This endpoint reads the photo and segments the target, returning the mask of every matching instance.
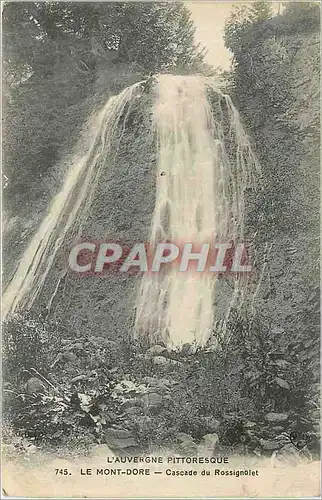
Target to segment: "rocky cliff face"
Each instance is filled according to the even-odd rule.
[[[320,107],[319,84],[319,51],[320,43],[318,31],[286,32],[274,21],[248,43],[238,60],[235,91],[238,104],[256,148],[262,167],[262,189],[255,203],[255,210],[249,214],[249,223],[257,226],[258,263],[257,272],[262,274],[262,284],[257,299],[258,309],[268,324],[291,331],[299,329],[298,320],[306,306],[308,297],[318,285],[319,211],[319,176],[320,152],[319,111]]]
[[[128,115],[123,129],[119,131],[115,141],[115,149],[106,159],[93,198],[88,217],[82,220],[82,234],[80,241],[120,243],[123,248],[131,248],[135,242],[143,242],[148,240],[150,226],[155,199],[155,151],[149,113],[151,105],[149,94],[141,96]],[[35,304],[36,309],[44,311],[50,301],[50,316],[70,324],[72,331],[102,335],[108,338],[126,337],[130,331],[134,313],[133,309],[137,288],[140,282],[140,275],[108,271],[100,275],[86,275],[74,273],[68,268],[68,254],[75,241],[74,234],[70,234],[64,248],[57,259],[55,268],[47,280],[43,292]]]

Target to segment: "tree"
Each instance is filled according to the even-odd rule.
[[[256,29],[256,26],[272,16],[272,10],[269,2],[261,1],[257,1],[247,5],[243,5],[240,7],[234,7],[232,13],[225,26],[224,38],[226,46],[235,54],[242,50],[242,42],[243,36],[251,27]]]
[[[256,1],[250,5],[250,19],[254,22],[259,22],[264,21],[268,19],[272,16],[272,11],[271,6],[268,2],[262,1]]]
[[[284,8],[284,13],[288,18],[290,26],[300,26],[300,30],[307,29],[311,29],[315,27],[319,27],[320,23],[320,2],[312,1],[314,2],[289,2],[285,3]]]
[[[58,2],[12,2],[4,4],[3,15],[4,93],[4,171],[8,179],[6,192],[5,209],[11,213],[23,213],[38,201],[42,207],[51,197],[54,186],[47,180],[60,156],[70,150],[89,111],[100,97],[98,91],[105,96],[151,73],[161,71],[172,71],[179,68],[189,71],[202,63],[203,51],[194,44],[194,27],[188,10],[180,3],[122,3],[104,2],[100,3]]]
[[[83,56],[91,59],[86,66],[93,70],[98,58],[112,51],[116,52],[119,60],[137,63],[147,70],[156,71],[181,64],[191,65],[202,58],[202,51],[193,44],[194,28],[190,13],[182,4],[150,3],[146,4],[118,3],[101,3],[29,2],[27,3],[9,3],[5,5],[3,16],[5,61],[8,69],[7,74],[16,72],[22,79],[22,73],[29,72],[45,75],[53,71],[52,65],[65,53],[79,62]]]

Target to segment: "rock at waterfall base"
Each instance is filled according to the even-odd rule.
[[[177,447],[177,451],[183,454],[188,455],[193,455],[197,454],[198,450],[198,446],[197,445],[189,434],[183,433],[178,433],[176,437],[177,437],[178,444]]]
[[[133,436],[130,431],[121,429],[115,429],[111,428],[106,430],[105,435],[106,442],[108,446],[112,449],[123,449],[128,448],[135,447],[137,444]]]
[[[219,441],[219,437],[217,433],[211,433],[213,434],[208,434],[204,435],[202,439],[201,446],[203,448],[208,452],[213,452],[216,446],[216,445]]]
[[[144,403],[146,407],[157,407],[161,405],[163,401],[163,399],[161,395],[155,392],[150,392],[152,393],[144,394],[141,399]]]
[[[150,357],[159,356],[164,354],[167,353],[167,349],[163,346],[156,344],[149,348],[146,352],[146,356]]]

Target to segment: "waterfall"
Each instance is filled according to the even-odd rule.
[[[210,78],[199,76],[176,76],[164,74],[156,77],[151,131],[156,139],[157,157],[155,209],[152,218],[150,232],[150,248],[162,241],[166,241],[198,244],[242,239],[244,235],[244,209],[246,188],[254,186],[258,166],[237,111],[228,95],[219,90]],[[111,97],[98,113],[94,114],[69,164],[61,189],[54,198],[41,224],[24,253],[15,274],[4,293],[2,303],[3,318],[20,308],[30,309],[42,289],[60,248],[70,233],[79,236],[102,170],[109,155],[116,155],[117,143],[126,131],[126,121],[132,105],[142,90],[143,81],[124,89],[119,95]],[[183,272],[170,268],[169,272],[149,273],[143,275],[137,294],[135,308],[134,337],[149,335],[151,342],[163,339],[172,349],[188,342],[204,346],[212,333],[216,316],[214,301],[220,292],[216,275],[208,273]],[[233,292],[223,317],[228,318],[230,308],[238,302],[243,291],[238,279],[234,279]]]
[[[153,120],[158,148],[156,203],[150,233],[150,243],[153,248],[160,241],[199,243],[237,241],[244,236],[244,196],[246,188],[252,186],[258,165],[240,121],[239,115],[229,96],[217,89],[210,79],[199,76],[184,76],[160,75],[157,79],[156,97],[153,112]],[[136,309],[135,332],[137,336],[148,334],[152,341],[163,340],[171,347],[175,348],[185,343],[204,345],[212,334],[214,322],[214,295],[216,288],[217,277],[208,273],[181,272],[174,268],[167,272],[143,275],[137,299]],[[240,293],[239,279],[235,279],[234,292],[227,306],[226,317]],[[225,144],[230,144],[229,152]]]
[[[68,232],[77,221],[81,224],[86,212],[90,206],[90,201],[100,172],[112,145],[122,117],[126,109],[135,99],[144,80],[124,89],[119,95],[111,96],[100,111],[92,116],[84,134],[76,149],[76,153],[71,160],[60,190],[53,200],[41,224],[24,253],[13,278],[4,292],[2,299],[2,318],[5,319],[8,314],[13,312],[19,307],[30,309],[42,288],[46,278],[53,264],[58,251],[61,247]]]

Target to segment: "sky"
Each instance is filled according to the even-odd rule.
[[[223,38],[224,25],[234,6],[240,6],[249,2],[231,2],[227,0],[209,2],[205,1],[189,1],[184,3],[192,14],[192,18],[196,26],[196,41],[199,42],[207,48],[208,52],[205,61],[214,66],[219,66],[224,70],[229,69],[231,61],[231,53],[225,48]],[[272,2],[273,11],[277,11],[278,2]]]
[[[225,48],[223,38],[223,32],[226,19],[228,18],[233,7],[236,3],[227,1],[223,2],[190,2],[185,3],[191,12],[193,20],[196,26],[196,41],[205,46],[208,51],[206,58],[205,57],[206,62],[214,66],[219,66],[223,69],[228,69],[230,65],[231,56],[228,50]]]

